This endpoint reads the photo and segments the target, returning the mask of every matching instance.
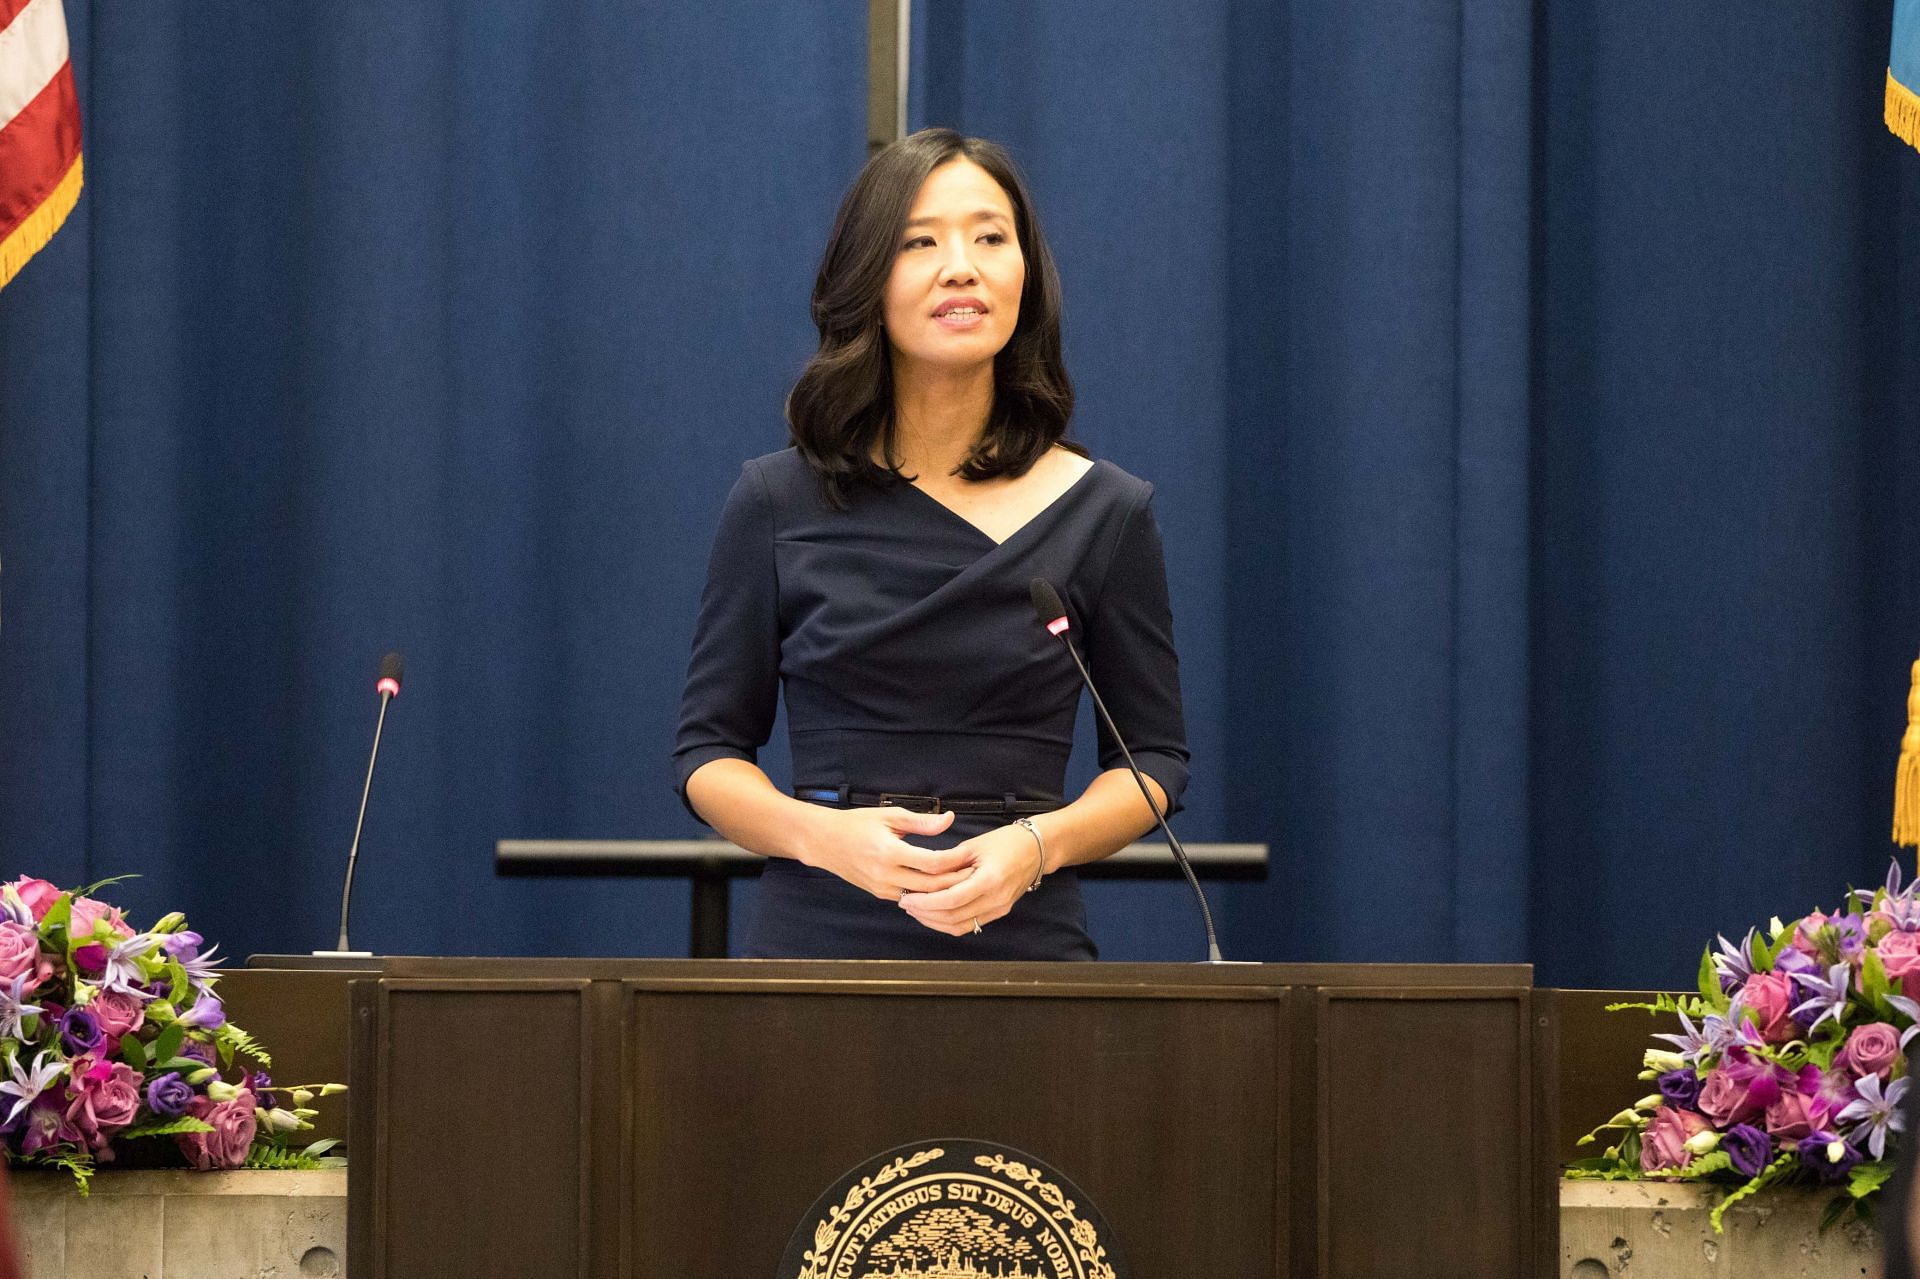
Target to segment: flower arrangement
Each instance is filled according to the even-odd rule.
[[[1920,883],[1904,886],[1897,862],[1881,888],[1851,891],[1840,913],[1813,912],[1789,925],[1773,919],[1767,931],[1750,930],[1737,945],[1722,936],[1702,954],[1697,995],[1608,1006],[1678,1014],[1680,1033],[1652,1036],[1669,1047],[1648,1049],[1640,1077],[1658,1088],[1580,1140],[1586,1145],[1608,1130],[1621,1130],[1622,1139],[1598,1157],[1578,1161],[1567,1169],[1568,1177],[1706,1180],[1735,1186],[1711,1214],[1717,1232],[1727,1207],[1773,1184],[1794,1182],[1832,1185],[1840,1190],[1824,1217],[1823,1228],[1848,1213],[1870,1220],[1872,1198],[1892,1175],[1904,1125],[1903,1096],[1911,1083],[1905,1049],[1920,1029]]]
[[[216,991],[218,957],[176,912],[137,933],[119,910],[91,896],[117,879],[66,892],[44,880],[24,877],[0,887],[0,1152],[16,1163],[64,1168],[85,1194],[95,1166],[114,1160],[117,1146],[142,1138],[170,1139],[186,1163],[199,1170],[245,1167],[326,1167],[345,1162],[327,1155],[331,1140],[293,1149],[291,1135],[311,1128],[311,1101],[345,1089],[339,1084],[276,1088],[264,1071],[272,1062],[265,1049],[227,1019]]]

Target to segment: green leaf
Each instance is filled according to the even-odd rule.
[[[176,1056],[162,1061],[154,1068],[161,1071],[192,1072],[205,1067],[208,1063],[195,1058]]]
[[[1855,1201],[1845,1195],[1835,1196],[1827,1205],[1818,1224],[1817,1233],[1824,1234],[1839,1221],[1842,1215],[1854,1206]]]
[[[314,1142],[305,1147],[301,1153],[308,1157],[316,1158],[324,1154],[338,1144],[339,1138],[330,1138]]]
[[[176,1021],[160,1033],[153,1044],[153,1058],[163,1060],[176,1058],[185,1039],[187,1028]]]
[[[136,873],[128,873],[100,880],[76,890],[73,895],[77,897],[94,897],[102,889],[133,880],[141,877]]]
[[[147,1064],[147,1049],[131,1031],[122,1036],[119,1042],[119,1051],[122,1061],[136,1071],[144,1072]]]
[[[236,1052],[252,1058],[264,1067],[271,1067],[272,1059],[268,1051],[243,1029],[230,1022],[222,1026],[215,1035],[221,1045],[224,1060]]]
[[[1697,1180],[1730,1170],[1732,1166],[1731,1157],[1726,1151],[1716,1149],[1693,1160],[1683,1168],[1676,1171],[1674,1175],[1683,1180]]]
[[[213,1126],[200,1119],[190,1116],[183,1116],[172,1120],[158,1120],[124,1130],[117,1136],[128,1139],[214,1131]]]
[[[1712,961],[1712,947],[1704,947],[1697,975],[1698,988],[1702,998],[1710,1003],[1717,1003],[1725,1000],[1726,996],[1720,988],[1717,972]]]
[[[1856,1165],[1849,1173],[1848,1194],[1856,1200],[1865,1198],[1881,1188],[1893,1175],[1896,1166],[1889,1160],[1877,1160]]]

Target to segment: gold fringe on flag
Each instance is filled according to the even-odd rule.
[[[1895,135],[1910,145],[1920,150],[1920,93],[1897,80],[1889,68],[1885,99],[1885,123]]]
[[[76,156],[67,173],[40,206],[0,243],[0,287],[4,287],[56,233],[77,203],[83,183],[82,157]]]
[[[1893,831],[1893,840],[1897,845],[1920,847],[1920,659],[1912,667],[1913,681],[1908,700],[1909,722],[1904,736],[1897,769]]]

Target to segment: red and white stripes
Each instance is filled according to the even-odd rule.
[[[67,31],[61,0],[0,0],[0,287],[4,286],[59,228],[79,197],[82,181],[80,112],[69,55]]]

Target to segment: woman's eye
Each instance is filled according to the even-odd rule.
[[[932,242],[929,237],[917,237],[905,243],[902,247],[903,250],[931,244]]]
[[[980,237],[985,241],[991,244],[998,245],[1004,243],[1006,238],[1003,233],[993,232]]]

